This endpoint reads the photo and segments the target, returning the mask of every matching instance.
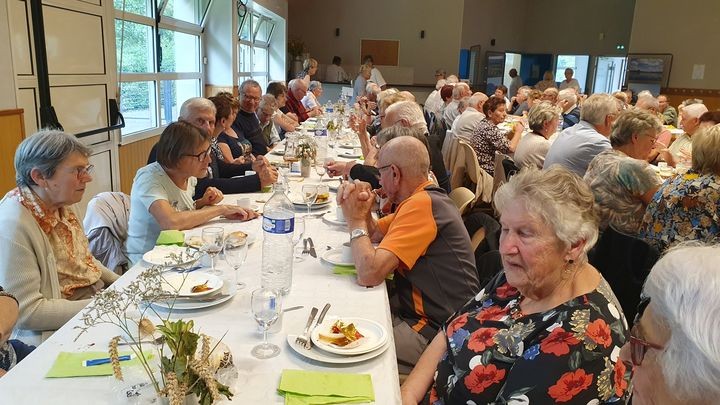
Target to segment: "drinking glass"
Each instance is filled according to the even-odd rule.
[[[252,349],[251,353],[255,358],[262,359],[267,359],[278,355],[281,352],[279,347],[267,341],[268,330],[278,319],[282,310],[282,294],[278,289],[261,288],[252,292],[251,299],[251,306],[254,317],[263,330],[263,342]]]
[[[240,280],[238,272],[245,262],[248,250],[248,242],[246,238],[244,241],[237,241],[230,238],[225,242],[224,253],[225,260],[234,270],[237,290],[245,288],[246,284]]]
[[[209,227],[203,229],[201,237],[202,241],[201,251],[202,251],[209,255],[211,259],[211,274],[219,274],[220,272],[215,269],[215,256],[223,249],[224,239],[224,231],[222,227]]]
[[[320,183],[322,183],[322,179],[326,173],[326,169],[323,162],[318,162],[316,159],[315,164],[315,169],[316,173],[320,176]]]
[[[304,203],[307,205],[307,214],[309,215],[311,212],[311,207],[315,202],[317,198],[318,192],[318,186],[313,184],[306,184],[302,186],[301,192]]]
[[[305,232],[305,218],[301,217],[295,217],[294,230],[292,241],[293,245],[294,257],[295,262],[300,262],[304,260],[304,258],[301,253],[302,252],[297,250],[297,246],[300,241],[303,240]]]

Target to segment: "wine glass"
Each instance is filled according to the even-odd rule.
[[[311,212],[311,207],[315,202],[317,198],[318,190],[318,186],[313,184],[306,184],[302,186],[301,192],[304,203],[307,205],[308,216]]]
[[[251,299],[251,307],[255,319],[262,328],[263,332],[263,342],[252,349],[251,353],[255,358],[262,359],[267,359],[278,355],[281,352],[279,347],[267,341],[268,330],[278,319],[282,310],[282,295],[279,289],[260,288],[252,292]]]
[[[201,237],[202,241],[201,251],[202,251],[209,255],[211,259],[211,274],[219,274],[220,272],[215,269],[215,256],[222,250],[224,242],[224,229],[221,227],[209,227],[203,229]]]
[[[322,183],[322,179],[326,173],[326,169],[323,162],[318,162],[316,159],[315,164],[315,169],[316,173],[320,176],[320,183]]]
[[[299,242],[303,239],[305,232],[305,218],[301,217],[296,217],[294,224],[294,231],[292,239],[293,247],[295,253],[294,258],[296,263],[305,260],[300,251],[299,253],[296,248]]]
[[[248,248],[248,243],[247,239],[241,241],[229,237],[225,244],[224,251],[224,257],[228,264],[234,269],[237,290],[245,288],[246,284],[240,280],[238,272],[240,268],[244,265],[247,256]]]

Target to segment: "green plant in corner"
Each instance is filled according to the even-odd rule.
[[[289,54],[295,59],[299,58],[306,52],[305,45],[303,41],[299,39],[290,39],[287,44],[287,49]]]

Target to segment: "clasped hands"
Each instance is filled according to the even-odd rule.
[[[342,209],[347,223],[350,228],[361,226],[371,214],[372,209],[375,202],[375,193],[369,183],[356,180],[352,181],[344,182],[339,186],[337,193],[336,202]]]

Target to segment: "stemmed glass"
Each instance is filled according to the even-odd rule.
[[[322,185],[322,179],[326,173],[326,169],[323,162],[318,162],[316,159],[315,164],[315,169],[316,173],[320,176],[320,182]]]
[[[291,172],[293,163],[299,161],[299,157],[297,154],[297,144],[296,142],[297,134],[291,133],[286,136],[285,145],[285,152],[283,156],[284,162],[288,164],[289,168],[285,173],[284,171],[285,183],[288,184],[287,174]]]
[[[311,207],[315,202],[317,198],[318,192],[318,186],[313,184],[307,184],[303,185],[301,190],[302,196],[304,202],[307,206],[307,214],[309,215],[311,212]]]
[[[292,239],[293,249],[295,253],[294,258],[296,262],[298,262],[305,260],[301,253],[298,253],[296,248],[299,242],[303,239],[305,232],[305,218],[300,217],[296,217],[294,224],[294,231]]]
[[[263,342],[252,349],[251,353],[255,358],[262,359],[267,359],[278,355],[281,352],[279,347],[267,341],[268,330],[278,319],[282,310],[282,295],[279,289],[260,288],[252,292],[251,299],[251,307],[255,319],[262,328],[263,332]]]
[[[245,288],[246,284],[240,280],[238,272],[240,268],[244,265],[247,256],[248,248],[248,243],[247,239],[240,241],[229,237],[225,244],[224,251],[224,257],[228,264],[234,269],[237,290]]]
[[[224,242],[224,229],[221,227],[209,227],[203,229],[201,237],[202,241],[201,251],[202,251],[209,255],[211,259],[211,274],[217,274],[221,273],[215,269],[215,256],[222,251]]]

